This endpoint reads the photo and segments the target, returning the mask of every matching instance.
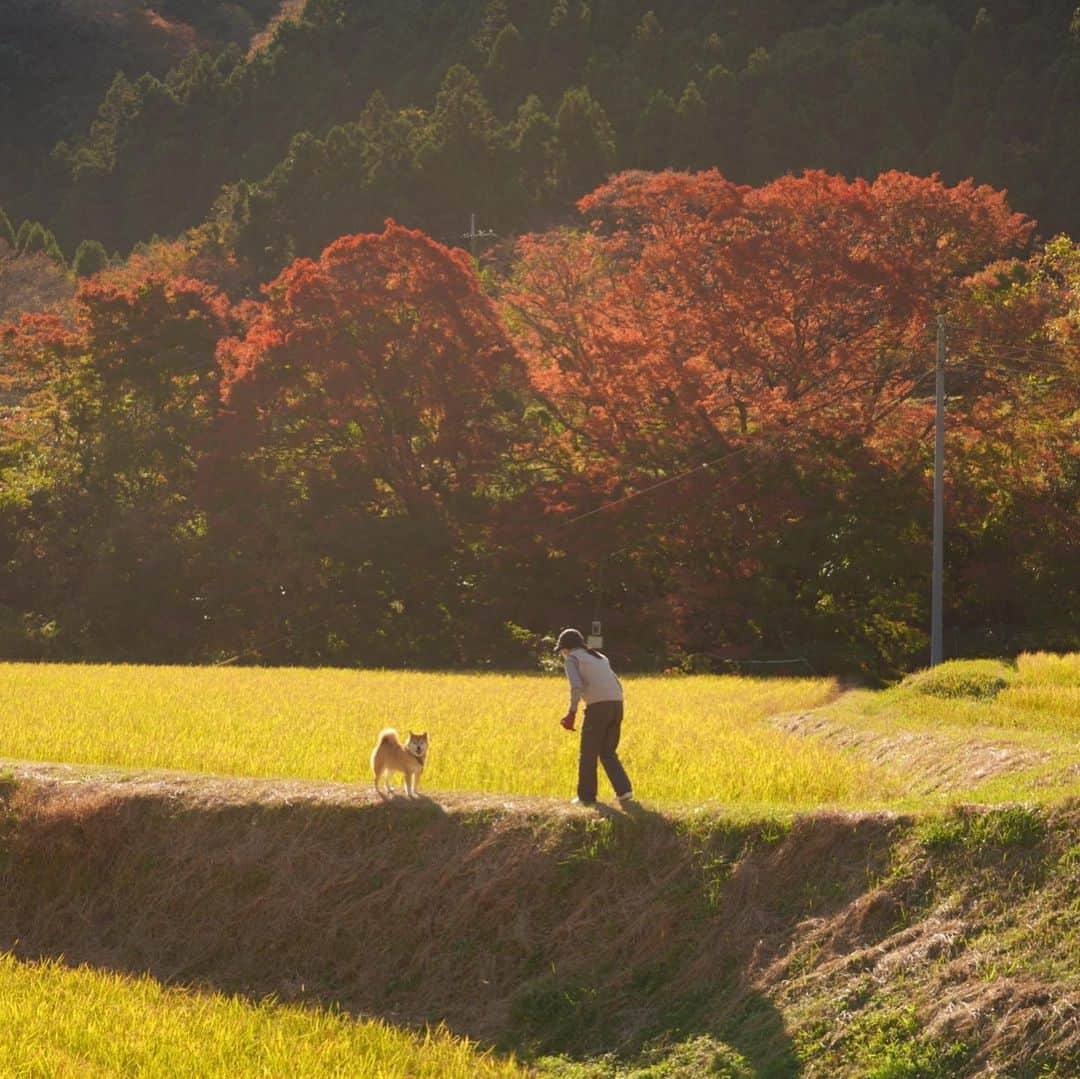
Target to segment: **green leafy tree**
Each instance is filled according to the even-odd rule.
[[[646,73],[655,81],[661,81],[665,78],[666,68],[666,37],[663,26],[653,10],[649,10],[644,15],[634,30],[633,39],[633,56],[639,71]]]
[[[718,163],[714,132],[710,121],[708,107],[696,83],[692,80],[686,87],[679,101],[672,121],[669,161],[680,168],[704,168]]]
[[[53,233],[39,222],[33,222],[24,230],[20,228],[19,236],[21,242],[17,243],[18,253],[29,256],[43,253],[58,265],[65,266],[65,260]]]
[[[435,107],[426,125],[418,132],[415,150],[418,173],[418,203],[423,219],[435,234],[454,235],[470,209],[489,209],[502,198],[491,179],[497,172],[499,160],[498,131],[494,115],[475,75],[462,65],[455,65],[446,74],[436,99]]]
[[[490,55],[494,44],[501,32],[511,20],[507,10],[506,0],[487,0],[477,31],[473,39],[473,44],[481,55]]]
[[[190,656],[204,627],[193,575],[204,530],[194,500],[195,461],[219,406],[217,343],[231,328],[227,303],[212,287],[192,279],[151,275],[128,285],[107,284],[100,278],[84,281],[77,298],[73,329],[54,316],[25,320],[5,336],[6,374],[26,406],[27,421],[15,451],[41,463],[22,475],[23,495],[34,494],[22,519],[18,572],[20,593],[32,592],[24,608],[56,623],[67,656],[152,659]]]
[[[589,52],[589,35],[591,19],[591,8],[581,0],[554,0],[549,18],[541,56],[541,67],[544,90],[556,90],[580,80]]]
[[[519,181],[525,195],[534,207],[546,209],[550,203],[554,188],[554,146],[555,124],[545,110],[541,101],[536,95],[530,95],[519,108],[514,128],[512,147],[517,162]]]
[[[493,99],[505,109],[520,99],[519,89],[527,72],[527,50],[523,36],[513,23],[507,23],[499,33],[491,47],[487,62],[486,75]]]
[[[35,227],[40,231],[42,228],[39,223],[23,220],[20,225],[16,233],[15,242],[15,248],[17,252],[21,253],[25,251],[32,231]]]

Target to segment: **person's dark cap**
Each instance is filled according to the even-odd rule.
[[[585,648],[585,643],[584,638],[579,630],[575,628],[568,628],[561,631],[556,642],[554,650],[557,654],[562,649],[566,649]]]

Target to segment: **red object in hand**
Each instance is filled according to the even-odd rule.
[[[575,726],[576,714],[573,712],[568,712],[560,721],[561,726],[570,731],[575,731]]]

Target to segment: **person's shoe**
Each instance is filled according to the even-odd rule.
[[[584,800],[578,797],[571,798],[570,804],[575,805],[579,805],[590,808],[595,807],[596,803],[595,800]]]
[[[631,790],[617,796],[618,803],[625,804],[630,803],[635,801],[634,795],[632,790]]]

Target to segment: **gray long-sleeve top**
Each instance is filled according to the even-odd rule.
[[[570,688],[569,712],[575,712],[581,700],[587,705],[604,701],[623,701],[623,691],[620,681],[612,670],[608,658],[601,653],[593,654],[581,647],[570,652],[564,659],[564,665]]]

